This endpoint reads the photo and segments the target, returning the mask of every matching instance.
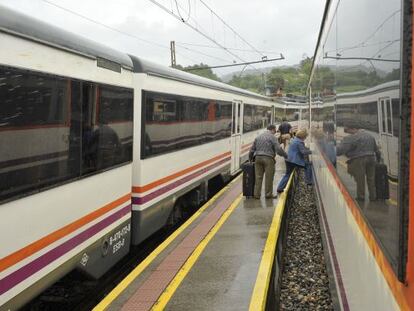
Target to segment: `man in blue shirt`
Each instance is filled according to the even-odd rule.
[[[301,129],[296,133],[296,137],[292,141],[289,147],[288,156],[286,162],[286,174],[282,178],[279,183],[277,188],[277,192],[279,193],[283,192],[288,182],[289,178],[295,167],[301,168],[305,168],[305,181],[308,185],[312,185],[312,172],[308,157],[312,153],[309,149],[305,147],[304,141],[308,135],[306,129]]]

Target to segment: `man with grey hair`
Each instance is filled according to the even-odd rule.
[[[268,125],[267,131],[257,136],[250,150],[249,157],[251,158],[255,155],[255,179],[254,198],[260,199],[263,178],[265,174],[265,197],[268,199],[277,198],[273,193],[273,182],[275,170],[275,157],[277,153],[287,159],[287,154],[280,146],[275,136],[276,130],[275,125]]]
[[[349,126],[346,131],[352,135],[350,135],[345,137],[337,148],[336,156],[344,155],[348,158],[347,163],[348,169],[348,173],[355,179],[357,187],[357,201],[365,201],[365,178],[366,178],[368,186],[370,200],[372,201],[376,200],[375,175],[376,156],[379,157],[380,153],[374,137],[366,131],[362,129],[359,129],[355,126]]]

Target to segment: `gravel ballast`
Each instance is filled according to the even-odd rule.
[[[334,310],[330,293],[329,283],[322,243],[315,196],[312,187],[306,185],[304,181],[303,170],[300,170],[298,176],[298,183],[292,203],[288,220],[288,228],[282,275],[280,295],[280,310]]]

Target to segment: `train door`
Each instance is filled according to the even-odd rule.
[[[232,105],[232,122],[231,145],[231,174],[235,173],[240,167],[241,138],[242,128],[243,124],[241,119],[242,113],[242,109],[243,109],[241,101],[234,101]]]
[[[389,175],[397,176],[397,166],[394,162],[399,158],[394,153],[398,152],[397,146],[394,146],[393,128],[392,109],[392,103],[390,97],[384,97],[379,99],[378,104],[378,113],[379,131],[381,152],[384,162],[387,166]]]

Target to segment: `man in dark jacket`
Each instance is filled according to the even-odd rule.
[[[285,152],[280,146],[275,136],[276,128],[274,125],[269,125],[266,132],[262,133],[255,139],[250,151],[250,157],[255,156],[255,181],[254,198],[260,199],[263,177],[265,174],[265,197],[269,199],[277,197],[272,192],[275,169],[275,158],[276,154],[287,158],[287,154]]]
[[[282,121],[283,122],[279,125],[278,132],[280,132],[280,143],[283,144],[283,149],[286,150],[286,149],[289,145],[291,137],[292,137],[291,133],[292,129],[292,126],[288,123],[286,118],[283,118]]]
[[[364,201],[365,199],[365,177],[367,180],[370,200],[372,201],[376,200],[375,175],[375,170],[376,156],[379,157],[379,150],[374,137],[366,131],[362,129],[358,129],[354,127],[351,127],[346,129],[351,135],[345,137],[337,148],[336,152],[337,156],[344,155],[348,158],[347,163],[348,169],[348,173],[355,179],[357,187],[357,200]]]

